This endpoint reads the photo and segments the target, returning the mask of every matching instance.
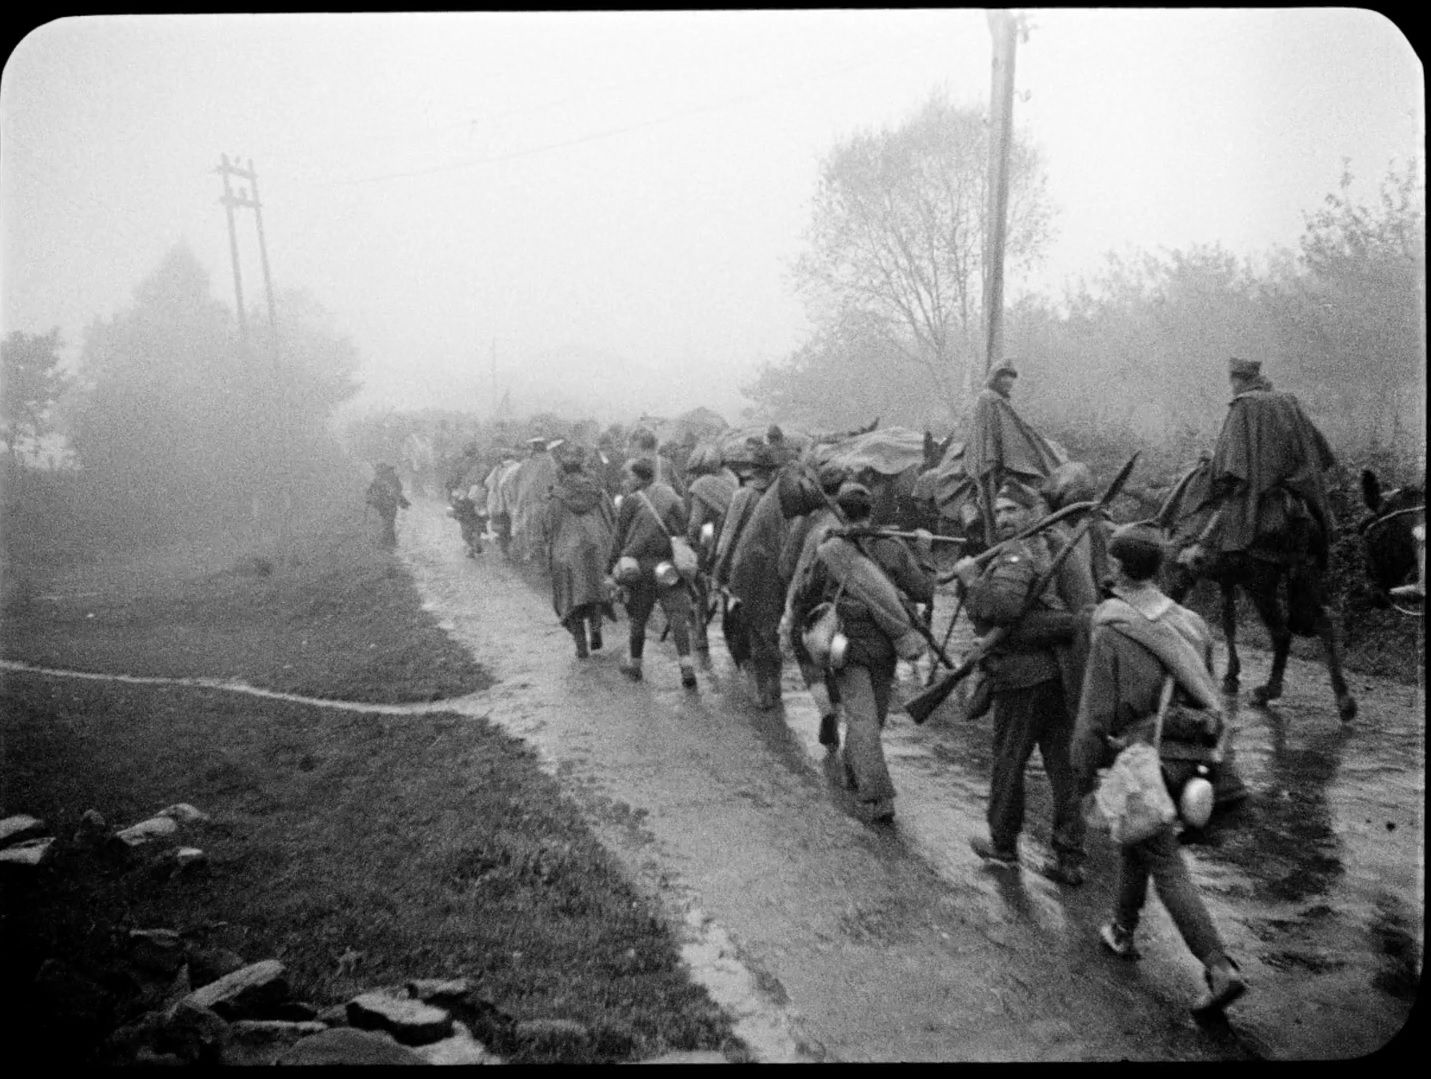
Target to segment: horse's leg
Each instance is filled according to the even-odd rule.
[[[1273,650],[1272,666],[1268,681],[1252,690],[1251,699],[1254,704],[1261,705],[1280,698],[1283,690],[1284,676],[1292,638],[1284,612],[1278,598],[1279,571],[1272,564],[1249,559],[1244,585],[1271,639]]]
[[[1228,652],[1228,662],[1222,685],[1223,693],[1233,694],[1237,693],[1240,685],[1240,659],[1236,649],[1237,614],[1235,585],[1229,580],[1219,581],[1221,600],[1222,629]]]
[[[1357,715],[1357,704],[1349,689],[1343,674],[1340,652],[1340,625],[1329,609],[1322,580],[1319,574],[1308,573],[1303,577],[1289,578],[1289,587],[1299,588],[1306,592],[1308,600],[1315,603],[1315,629],[1323,644],[1325,658],[1341,722],[1350,722]]]

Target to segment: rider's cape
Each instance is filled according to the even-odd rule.
[[[1319,562],[1325,562],[1328,539],[1335,524],[1322,474],[1336,462],[1327,440],[1305,414],[1293,394],[1256,389],[1234,397],[1213,455],[1211,474],[1214,491],[1232,489],[1231,497],[1224,503],[1218,546],[1223,551],[1245,551],[1261,537],[1276,534],[1287,526],[1284,490],[1299,496],[1306,508],[1317,518],[1321,528],[1321,546],[1312,552]]]

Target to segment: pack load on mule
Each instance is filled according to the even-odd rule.
[[[909,503],[913,497],[914,487],[925,465],[925,434],[906,427],[892,426],[879,428],[851,436],[834,443],[816,446],[815,452],[821,463],[829,462],[845,469],[852,479],[869,487],[873,498],[872,523],[876,525],[912,523]]]

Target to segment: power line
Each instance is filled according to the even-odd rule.
[[[458,161],[442,165],[329,182],[334,186],[350,186],[446,173],[491,164],[506,162],[617,136],[764,98],[776,93],[800,87],[816,81],[840,76],[850,72],[893,62],[896,58],[885,56],[880,58],[819,73],[800,79],[775,83],[757,91],[685,109],[636,123],[508,153]],[[474,121],[450,127],[470,126]]]

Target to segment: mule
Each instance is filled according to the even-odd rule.
[[[1367,468],[1360,473],[1363,499],[1373,516],[1362,523],[1359,529],[1369,578],[1382,605],[1424,600],[1424,483],[1402,486],[1383,493],[1378,476]]]
[[[1273,644],[1273,660],[1268,682],[1251,690],[1251,701],[1260,707],[1282,697],[1285,671],[1293,634],[1320,637],[1339,716],[1346,723],[1356,716],[1357,705],[1344,677],[1340,653],[1340,630],[1329,615],[1323,569],[1313,552],[1326,549],[1328,539],[1314,514],[1297,515],[1284,536],[1268,537],[1257,555],[1243,551],[1215,553],[1194,567],[1169,557],[1164,570],[1164,591],[1176,602],[1182,602],[1200,577],[1214,582],[1220,590],[1222,627],[1228,653],[1227,669],[1222,681],[1222,691],[1234,695],[1240,688],[1241,663],[1237,650],[1236,592],[1239,588],[1249,597]],[[1169,536],[1169,546],[1178,553],[1192,544],[1206,525],[1213,508],[1204,504],[1211,482],[1210,458],[1204,457],[1181,477],[1152,521]]]

